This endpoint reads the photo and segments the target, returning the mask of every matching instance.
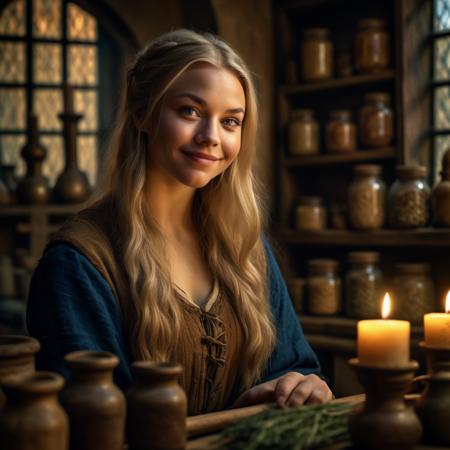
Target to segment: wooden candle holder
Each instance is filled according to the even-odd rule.
[[[450,430],[449,426],[450,422],[450,348],[446,349],[437,348],[426,344],[425,342],[421,342],[420,347],[424,349],[430,374],[429,383],[417,407],[417,412],[422,422],[425,442],[447,447],[450,447]]]
[[[395,367],[387,367],[361,364],[355,357],[348,362],[354,368],[361,383],[365,388],[366,400],[362,408],[350,417],[349,428],[355,448],[370,450],[410,450],[420,441],[422,434],[422,426],[413,408],[406,404],[404,397],[412,382],[418,366],[417,361],[410,361],[406,365]]]

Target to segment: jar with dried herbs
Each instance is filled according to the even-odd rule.
[[[350,317],[362,319],[367,319],[379,317],[380,311],[380,305],[383,287],[382,273],[378,266],[380,256],[379,252],[358,251],[348,253],[348,261],[350,266],[345,278],[345,307],[346,315]]]
[[[414,228],[426,226],[429,221],[429,209],[430,189],[425,179],[426,173],[426,168],[422,166],[397,166],[396,171],[397,179],[390,188],[388,199],[389,221],[390,225],[397,228]]]
[[[302,155],[317,154],[319,151],[319,127],[314,118],[314,112],[309,109],[300,109],[292,111],[289,127],[289,150],[292,155]]]
[[[364,96],[364,105],[359,112],[359,129],[361,144],[365,147],[374,148],[387,146],[391,144],[394,136],[393,117],[393,113],[390,107],[390,93],[373,92],[375,93],[369,93]]]
[[[296,209],[296,228],[299,230],[320,230],[326,228],[326,210],[320,197],[300,197],[298,205]]]
[[[353,228],[369,230],[372,229],[378,229],[383,226],[385,219],[385,196],[386,190],[385,185],[380,176],[382,169],[379,165],[364,165],[355,165],[354,172],[355,176],[348,190],[348,210],[350,223]]]
[[[333,45],[330,39],[330,33],[329,29],[323,28],[310,28],[304,30],[301,45],[301,74],[303,79],[309,81],[319,80],[331,78],[333,74]]]
[[[337,315],[341,310],[341,280],[337,274],[338,262],[334,260],[326,259],[313,259],[308,262],[309,275],[307,279],[307,287],[308,313],[316,315]]]
[[[392,290],[395,300],[395,309],[392,316],[398,319],[408,320],[413,323],[418,324],[422,323],[424,314],[434,311],[437,307],[435,297],[435,292],[434,283],[431,277],[431,268],[429,264],[423,263],[404,263],[395,265],[395,271],[392,283]]]
[[[335,110],[330,112],[330,118],[326,126],[325,135],[325,147],[328,152],[350,152],[356,150],[356,126],[352,121],[352,112],[349,110]]]
[[[390,62],[390,43],[389,35],[386,29],[386,21],[376,18],[371,18],[358,21],[358,29],[355,40],[355,67],[359,72],[366,73],[378,71],[387,68]]]

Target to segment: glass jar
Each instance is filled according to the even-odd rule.
[[[433,225],[440,227],[450,227],[450,171],[445,170],[441,172],[441,180],[434,188],[432,192],[432,199],[433,221]]]
[[[327,152],[345,152],[354,151],[356,148],[356,126],[352,121],[352,112],[349,110],[335,110],[330,112],[330,119],[326,125],[325,140],[325,144]]]
[[[296,209],[296,228],[299,230],[320,230],[326,228],[326,223],[327,219],[326,214],[326,210],[323,205],[320,197],[299,197],[299,203]]]
[[[396,265],[394,276],[392,283],[392,290],[395,301],[394,305],[395,309],[391,317],[398,319],[408,320],[416,324],[422,323],[423,319],[423,315],[436,309],[435,293],[433,280],[430,275],[430,265],[425,263],[405,263]]]
[[[356,165],[354,169],[355,178],[349,186],[348,195],[348,208],[349,220],[352,227],[356,229],[363,229],[368,230],[381,228],[385,220],[385,201],[386,189],[384,183],[379,176],[382,170],[380,165]]]
[[[387,146],[391,144],[394,136],[393,123],[393,113],[390,107],[390,94],[386,93],[369,93],[364,96],[364,104],[359,113],[359,129],[361,144],[365,147],[375,148]]]
[[[301,74],[303,79],[309,81],[331,78],[333,73],[333,45],[330,39],[330,33],[328,29],[324,28],[310,28],[304,30],[301,45]]]
[[[317,123],[314,118],[314,112],[309,109],[300,109],[292,112],[289,127],[289,150],[292,155],[302,155],[315,154],[319,152],[319,128]]]
[[[380,255],[378,252],[349,252],[348,259],[350,266],[345,278],[345,305],[346,315],[350,317],[364,319],[376,318],[380,316],[381,299],[383,286],[382,274],[378,266]]]
[[[396,171],[397,179],[390,188],[388,200],[389,212],[389,222],[391,226],[398,228],[413,228],[426,226],[429,220],[429,206],[430,188],[425,180],[426,172],[426,168],[422,166],[397,166]]]
[[[358,29],[355,40],[355,68],[360,72],[364,73],[375,72],[387,68],[390,62],[389,34],[386,30],[386,23],[384,20],[372,18],[374,19],[366,19],[358,21]]]
[[[308,307],[308,313],[316,315],[338,315],[341,309],[341,281],[337,274],[338,262],[334,260],[324,259],[315,259],[308,262],[309,275],[307,279]]]

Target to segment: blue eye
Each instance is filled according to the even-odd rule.
[[[233,127],[237,127],[241,125],[241,123],[238,119],[231,117],[232,118],[228,118],[224,119],[224,124],[227,126]]]
[[[179,111],[182,115],[193,116],[199,116],[199,115],[196,109],[192,107],[188,106],[184,106],[180,108]]]

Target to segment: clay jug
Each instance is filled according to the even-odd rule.
[[[35,339],[27,336],[11,335],[0,335],[0,385],[9,380],[29,376],[35,372],[35,366],[34,355],[40,350],[40,343]],[[5,398],[0,387],[0,408],[4,405]]]
[[[1,450],[68,450],[69,429],[67,416],[58,402],[57,395],[64,383],[64,379],[60,375],[50,372],[37,372],[21,380],[10,380],[3,385],[7,400],[6,404],[0,415],[0,426]]]
[[[69,417],[71,433],[70,441],[72,450],[96,450],[100,449],[115,450],[121,450],[124,442],[125,422],[125,414],[126,408],[124,395],[118,387],[113,382],[113,370],[119,363],[118,359],[113,353],[97,351],[78,351],[67,354],[64,358],[71,375],[64,389],[60,395],[60,400]]]
[[[134,377],[134,383],[127,394],[128,413],[127,418],[127,431],[130,450],[177,450],[186,448],[186,432],[187,398],[184,391],[177,381],[183,370],[181,366],[172,364],[149,361],[139,361],[132,364],[132,370]]]

